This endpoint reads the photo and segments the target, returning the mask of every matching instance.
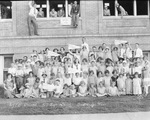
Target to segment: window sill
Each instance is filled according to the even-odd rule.
[[[101,18],[106,19],[136,19],[136,18],[140,19],[145,18],[149,18],[149,16],[148,15],[145,15],[141,16],[122,16],[124,17],[118,16],[104,16]]]
[[[71,17],[59,17],[53,18],[49,17],[51,18],[37,18],[37,21],[41,21],[45,20],[43,21],[48,20],[46,21],[53,20],[60,20],[62,18],[70,18],[71,20]],[[83,18],[79,17],[79,21],[80,20]]]
[[[0,19],[0,22],[12,22],[12,19]]]

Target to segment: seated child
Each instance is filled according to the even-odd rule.
[[[33,86],[31,97],[35,98],[39,98],[40,92],[39,86],[40,84],[40,78],[36,78],[35,82]]]
[[[89,89],[89,95],[93,97],[96,97],[96,89],[94,84],[92,83],[91,82]]]
[[[123,74],[120,73],[118,78],[117,81],[118,90],[120,94],[125,95],[125,78],[124,80]]]
[[[7,78],[4,82],[4,95],[8,98],[14,98],[15,97],[15,93],[16,85],[12,79],[12,75],[9,73],[8,72]]]
[[[81,81],[80,85],[78,89],[78,94],[77,92],[78,96],[79,96],[83,97],[87,95],[88,94],[87,89],[87,87],[84,81]]]
[[[104,81],[104,85],[106,89],[106,92],[108,92],[111,85],[111,78],[110,74],[108,70],[105,71],[105,76],[103,77]]]
[[[69,97],[70,96],[69,91],[70,93],[69,88],[70,87],[66,84],[64,84],[63,91],[62,95],[61,93],[61,98]]]
[[[94,71],[90,71],[89,73],[88,84],[88,88],[92,82],[94,85],[95,86],[97,82],[96,76],[94,75]]]
[[[54,81],[50,80],[49,81],[48,83],[47,94],[48,99],[49,97],[53,97],[55,86],[54,85]]]
[[[54,83],[55,88],[54,91],[54,97],[59,98],[63,91],[61,84],[59,79],[57,79]]]
[[[117,84],[114,82],[112,82],[112,85],[109,89],[108,95],[111,96],[119,96],[119,93],[117,87],[115,85]]]
[[[97,87],[97,94],[96,92],[97,97],[101,97],[107,95],[106,93],[106,89],[103,84],[103,82],[99,82],[99,85]]]
[[[77,96],[76,91],[75,85],[73,83],[70,87],[70,97],[76,97]]]

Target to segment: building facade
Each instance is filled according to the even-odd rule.
[[[30,55],[33,49],[38,51],[43,49],[48,46],[51,49],[62,46],[66,47],[69,42],[76,45],[80,45],[82,37],[86,37],[88,42],[90,46],[98,46],[103,43],[110,44],[114,43],[114,40],[125,40],[130,42],[133,47],[135,43],[139,43],[144,51],[144,54],[149,57],[150,47],[150,41],[149,43],[150,35],[150,5],[149,0],[103,0],[79,0],[77,1],[80,6],[80,12],[79,25],[76,29],[67,23],[70,21],[69,12],[69,6],[74,0],[62,0],[61,3],[49,0],[41,1],[36,1],[38,9],[42,6],[44,13],[44,18],[37,18],[39,32],[40,36],[29,36],[28,26],[27,21],[29,11],[29,7],[28,2],[30,1],[0,1],[0,14],[1,12],[0,21],[0,63],[5,64],[0,68],[0,72],[2,76],[2,71],[9,67],[9,63],[17,58],[21,58],[25,55]],[[65,16],[62,18],[57,17],[55,18],[50,17],[49,12],[51,8],[55,8],[55,10],[59,10],[60,7],[63,7],[65,11]],[[128,13],[128,15],[123,17],[118,14],[120,14],[117,10],[115,6],[115,1],[121,4]],[[110,10],[110,16],[104,16],[104,7],[107,5]],[[5,13],[10,13],[6,15]]]

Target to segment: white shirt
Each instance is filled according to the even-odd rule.
[[[32,1],[30,1],[29,4],[30,9],[29,14],[29,16],[32,16],[36,18],[38,13],[38,10],[32,6]]]
[[[89,51],[89,45],[85,42],[81,45],[81,49],[83,46],[86,46],[88,53]]]
[[[138,49],[135,49],[134,54],[135,56],[133,57],[143,57],[143,53],[141,49],[140,48],[136,48]]]

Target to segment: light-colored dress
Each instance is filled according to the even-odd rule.
[[[128,95],[132,94],[133,88],[132,81],[129,77],[129,79],[126,79],[125,83],[126,93]]]
[[[136,95],[142,94],[141,85],[141,79],[139,78],[134,78],[133,81],[133,94]]]

